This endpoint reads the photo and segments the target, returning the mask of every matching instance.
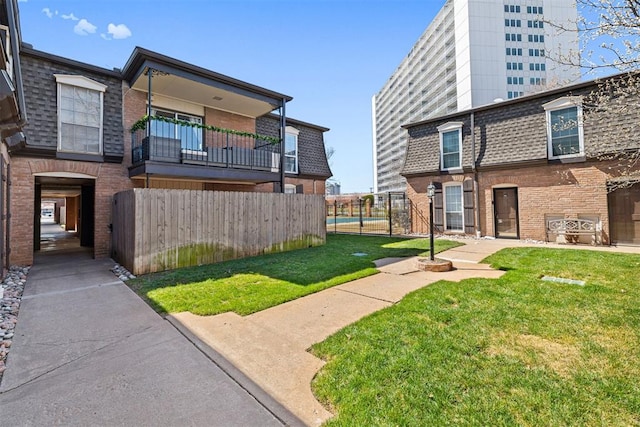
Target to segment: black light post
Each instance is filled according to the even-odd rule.
[[[429,199],[430,221],[430,260],[434,262],[434,210],[433,201],[435,194],[435,185],[432,183],[430,183],[427,188],[427,195]]]

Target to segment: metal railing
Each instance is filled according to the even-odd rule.
[[[132,163],[137,164],[147,161],[151,161],[220,167],[250,169],[279,172],[280,168],[280,141],[276,138],[246,132],[224,129],[160,117],[145,118],[138,121],[132,130]]]
[[[327,215],[326,221],[327,227],[327,232],[356,234],[401,235],[411,233],[411,203],[404,193],[388,192],[369,195],[361,197],[337,196],[332,200],[328,200],[326,205]]]

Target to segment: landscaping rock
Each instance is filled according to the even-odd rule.
[[[14,336],[14,331],[18,317],[19,308],[26,280],[30,267],[11,266],[4,280],[0,284],[0,382],[2,379],[2,375],[6,368],[6,360],[10,351],[12,342],[11,340]]]

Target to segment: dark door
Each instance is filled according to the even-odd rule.
[[[81,246],[88,247],[93,247],[94,243],[94,187],[93,185],[82,185],[80,209],[80,240]]]
[[[500,238],[519,238],[518,205],[517,188],[500,188],[493,191],[494,201],[495,237]]]
[[[611,239],[611,243],[635,244],[640,244],[640,184],[636,184],[631,187],[627,188],[618,189],[610,193],[608,197]]]

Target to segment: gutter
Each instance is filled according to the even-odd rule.
[[[8,24],[13,33],[10,32],[10,40],[13,58],[15,87],[18,100],[18,105],[20,112],[20,116],[17,125],[21,128],[28,123],[26,111],[20,60],[19,55],[20,49],[18,24],[15,18],[17,13],[14,9],[14,0],[7,0]]]

